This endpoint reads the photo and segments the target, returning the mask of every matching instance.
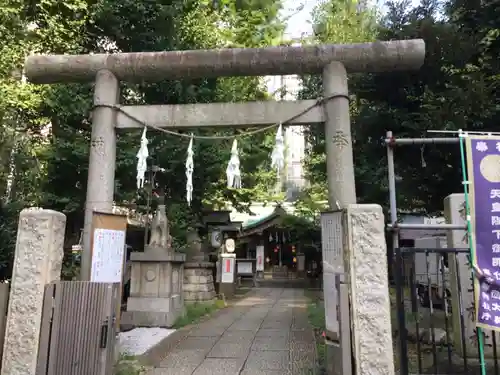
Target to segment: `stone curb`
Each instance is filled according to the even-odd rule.
[[[192,329],[197,327],[198,324],[205,322],[210,319],[216,318],[226,311],[226,309],[232,307],[234,302],[237,302],[246,297],[252,292],[252,288],[248,292],[232,301],[227,302],[227,306],[218,310],[206,317],[202,317],[198,322],[185,326],[177,330],[173,333],[166,337],[157,344],[149,349],[148,351],[136,357],[137,360],[141,365],[149,367],[157,367],[175,346],[183,340],[187,338]]]
[[[144,366],[151,367],[155,367],[159,365],[166,356],[178,343],[186,338],[191,330],[192,327],[187,326],[175,331],[175,332],[170,335],[166,337],[157,344],[141,355],[135,358]]]

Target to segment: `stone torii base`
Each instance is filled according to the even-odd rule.
[[[345,208],[350,204],[356,203],[352,144],[350,123],[347,72],[386,72],[418,69],[423,63],[425,55],[425,45],[422,39],[345,45],[318,45],[312,46],[158,52],[81,55],[31,56],[25,61],[26,76],[33,83],[95,82],[94,106],[89,165],[81,273],[86,280],[90,277],[91,257],[91,220],[93,211],[111,212],[113,203],[116,154],[116,129],[143,128],[142,124],[131,120],[135,118],[149,125],[183,130],[199,127],[248,127],[269,125],[282,122],[304,110],[303,114],[288,123],[292,125],[309,125],[325,122],[328,193],[329,204],[332,209]],[[119,81],[129,81],[235,76],[253,76],[299,74],[312,74],[323,73],[323,97],[321,105],[306,111],[313,102],[303,101],[286,102],[222,103],[186,105],[131,106],[121,106],[119,99]],[[334,370],[339,374],[351,373],[351,360],[350,355]],[[341,346],[351,348],[350,337],[341,337]],[[392,351],[392,347],[379,349],[383,351]]]

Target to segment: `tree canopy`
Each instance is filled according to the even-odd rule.
[[[49,0],[38,2],[7,0],[0,11],[0,47],[3,57],[0,67],[0,120],[0,142],[1,146],[0,185],[4,194],[0,227],[0,238],[5,239],[0,246],[0,261],[4,259],[4,271],[8,274],[19,209],[26,206],[41,206],[62,211],[67,215],[67,241],[75,244],[83,224],[83,208],[86,192],[92,97],[92,84],[75,84],[38,86],[22,82],[22,62],[31,53],[77,54],[107,52],[163,51],[228,47],[253,47],[277,44],[282,34],[283,24],[278,14],[282,6],[280,1],[263,0],[255,1],[164,1],[68,0],[64,2]],[[188,140],[149,130],[150,148],[149,164],[161,166],[165,171],[156,175],[156,185],[167,191],[167,203],[174,236],[183,237],[185,227],[191,224],[204,206],[220,206],[229,200],[236,206],[244,206],[255,200],[273,199],[269,192],[274,185],[275,176],[270,170],[270,155],[274,135],[263,133],[239,140],[244,189],[226,189],[225,169],[229,160],[231,140],[195,140],[194,193],[191,209],[185,201],[185,163]],[[173,104],[258,100],[268,98],[261,78],[236,77],[215,79],[187,79],[180,81],[163,80],[158,83],[122,84],[122,104]],[[148,189],[137,191],[134,177],[140,132],[118,135],[115,199],[117,205],[145,211]],[[193,134],[216,135],[236,135],[241,131],[210,129]]]
[[[374,39],[383,40],[422,38],[426,44],[426,58],[423,66],[418,72],[390,72],[382,74],[361,74],[350,77],[351,119],[353,136],[357,195],[360,202],[378,203],[388,207],[387,159],[384,141],[386,131],[391,130],[396,137],[418,138],[439,136],[427,130],[454,130],[495,131],[500,109],[498,105],[499,69],[498,57],[500,52],[498,6],[495,1],[422,0],[419,6],[413,8],[410,1],[387,1],[384,14],[366,6],[361,8],[355,0],[329,0],[320,5],[313,20],[315,32],[312,42],[342,43]],[[458,145],[403,146],[395,148],[396,162],[398,206],[401,210],[433,214],[442,211],[444,196],[463,191],[461,180],[460,157]],[[326,199],[326,168],[324,156],[324,134],[322,128],[307,133],[310,146],[305,163],[311,183],[309,190],[300,203],[308,208],[312,196],[316,199]],[[302,97],[317,97],[321,94],[319,77],[303,77]]]
[[[280,17],[282,1],[264,0],[154,0],[143,2],[128,0],[49,0],[33,1],[5,0],[0,10],[0,185],[3,197],[0,208],[0,274],[8,277],[19,210],[27,206],[40,206],[61,211],[67,215],[67,242],[75,244],[83,224],[83,208],[86,192],[92,97],[92,84],[34,85],[24,82],[22,71],[24,58],[31,53],[74,54],[108,52],[166,51],[204,48],[269,46],[283,43],[284,18]],[[358,201],[388,205],[386,149],[383,140],[388,129],[398,137],[426,137],[428,130],[458,130],[495,131],[499,120],[500,8],[495,0],[422,0],[419,6],[413,8],[409,1],[390,2],[382,9],[353,0],[323,0],[314,10],[312,16],[314,35],[303,43],[348,43],[381,40],[424,38],[427,51],[424,66],[419,71],[353,75],[349,76]],[[239,140],[244,189],[226,189],[225,175],[231,144],[230,140],[195,140],[194,200],[190,208],[185,202],[184,168],[188,139],[149,130],[151,163],[166,169],[156,176],[157,184],[168,192],[167,201],[174,237],[182,238],[186,227],[192,224],[203,207],[222,207],[227,202],[243,207],[254,201],[280,200],[283,196],[273,194],[276,175],[270,170],[270,156],[275,134],[263,133]],[[399,209],[433,213],[441,210],[444,196],[462,190],[458,147],[453,145],[406,146],[395,150]],[[210,79],[188,79],[181,81],[163,80],[158,83],[121,84],[122,104],[169,104],[264,100],[268,98],[261,78],[242,77]],[[137,191],[134,177],[140,131],[118,135],[115,200],[117,205],[145,211],[148,189]],[[323,127],[306,130],[308,150],[304,163],[310,183],[297,203],[298,213],[314,215],[327,195]],[[321,82],[319,76],[304,76],[300,98],[321,97]],[[195,135],[236,135],[240,130],[205,129],[193,131]]]

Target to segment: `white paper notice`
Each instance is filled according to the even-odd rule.
[[[238,262],[237,263],[237,271],[238,275],[245,275],[249,274],[251,275],[253,273],[252,268],[252,262],[248,262],[240,261]]]
[[[91,281],[95,282],[118,283],[122,281],[123,264],[125,247],[125,231],[102,229],[94,229],[94,237],[92,259]]]
[[[234,276],[234,270],[235,258],[223,257],[222,260],[222,271],[221,282],[224,283],[233,283],[235,279]]]

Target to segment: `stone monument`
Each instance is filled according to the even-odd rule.
[[[172,247],[172,239],[169,232],[169,228],[165,205],[161,198],[151,226],[151,236],[149,244],[145,248],[144,252],[132,252],[130,259],[132,264],[131,271],[131,281],[130,296],[127,302],[127,311],[123,313],[122,324],[146,327],[171,327],[179,316],[184,313],[183,283],[182,283],[184,270],[185,254],[176,253]]]
[[[60,278],[63,256],[63,249],[66,219],[65,215],[55,211],[36,208],[29,208],[21,211],[19,221],[8,310],[6,321],[5,338],[1,371],[1,375],[36,375],[44,299],[44,291],[46,285]]]
[[[216,294],[214,286],[213,273],[214,264],[208,261],[208,254],[204,251],[202,242],[196,229],[190,229],[187,234],[187,261],[184,266],[184,277],[183,292],[185,302],[211,301],[215,298]]]
[[[346,207],[344,219],[344,259],[351,306],[351,321],[353,354],[356,361],[352,373],[359,375],[369,375],[378,374],[391,375],[395,374],[391,325],[391,312],[389,294],[387,256],[383,211],[381,206],[370,204],[351,204]],[[348,362],[346,357],[343,363]]]

